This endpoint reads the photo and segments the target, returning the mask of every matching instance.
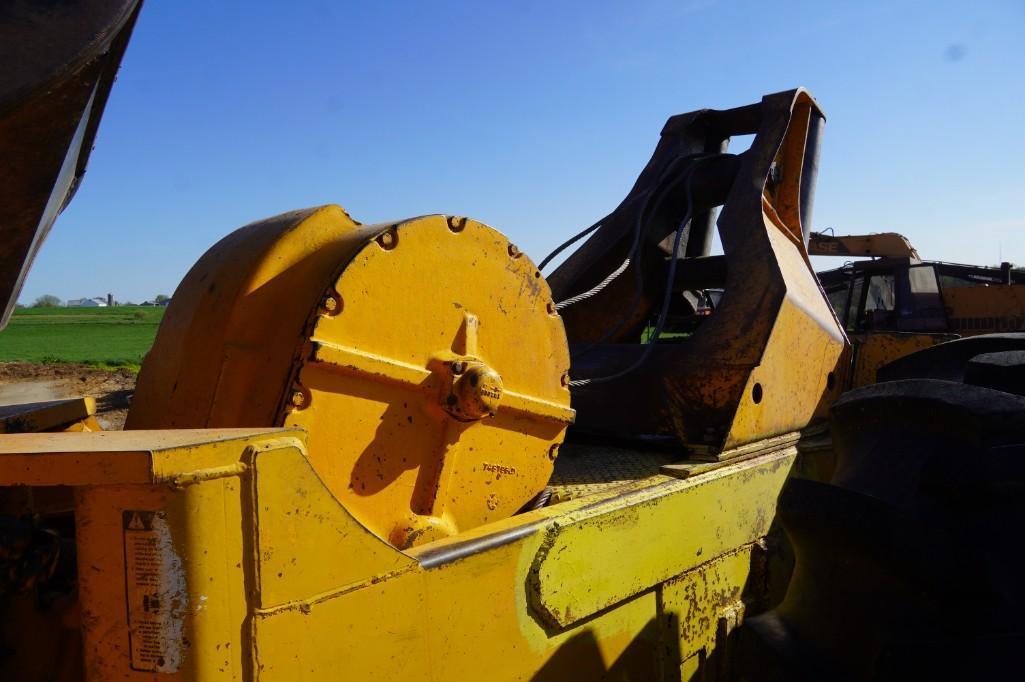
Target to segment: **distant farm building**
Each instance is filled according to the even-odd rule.
[[[93,297],[91,298],[71,299],[67,301],[66,306],[69,307],[108,307],[108,299],[104,297]]]

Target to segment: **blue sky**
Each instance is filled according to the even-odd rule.
[[[1025,2],[1011,2],[603,2],[200,2],[147,0],[105,114],[85,183],[43,247],[20,300],[51,293],[66,299],[113,292],[118,299],[138,301],[173,290],[192,263],[219,238],[247,222],[301,207],[337,202],[364,223],[431,213],[470,214],[504,232],[537,260],[561,240],[602,216],[620,201],[649,157],[666,117],[698,108],[738,106],[798,85],[808,86],[828,114],[814,224],[844,233],[895,230],[908,235],[925,258],[980,263],[1025,259]]]

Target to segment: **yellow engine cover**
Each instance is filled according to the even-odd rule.
[[[244,227],[215,245],[192,269],[174,295],[153,348],[142,369],[126,428],[298,426],[308,431],[310,461],[331,492],[368,528],[397,547],[408,547],[512,515],[547,484],[558,446],[574,414],[569,407],[567,342],[548,287],[533,263],[495,229],[466,218],[430,216],[376,226],[360,226],[335,205],[288,214]]]

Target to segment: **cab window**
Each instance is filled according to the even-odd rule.
[[[851,295],[847,302],[847,309],[844,318],[846,331],[853,332],[857,330],[860,317],[859,312],[859,306],[862,298],[862,294],[864,287],[864,276],[857,276],[853,281],[851,287]]]
[[[873,275],[868,279],[862,323],[862,329],[894,329],[896,300],[895,279],[893,275],[879,274],[881,275]]]

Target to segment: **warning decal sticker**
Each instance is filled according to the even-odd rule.
[[[170,530],[163,511],[123,510],[122,518],[125,558],[125,574],[131,660],[131,668],[140,671],[166,673],[177,673],[182,660],[184,615],[187,607],[187,594],[182,564],[172,545]]]

